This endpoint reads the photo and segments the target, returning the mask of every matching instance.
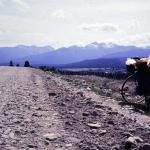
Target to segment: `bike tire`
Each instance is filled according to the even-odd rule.
[[[123,84],[121,88],[121,94],[124,101],[124,102],[129,103],[136,103],[138,104],[144,102],[145,98],[144,96],[141,96],[136,93],[137,82],[136,79],[136,73],[133,74],[126,78],[126,79]]]

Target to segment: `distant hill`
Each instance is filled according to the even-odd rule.
[[[82,61],[87,60],[100,58],[110,56],[111,59],[111,55],[114,56],[114,54],[129,51],[136,50],[140,51],[144,48],[138,48],[134,46],[124,46],[118,45],[111,43],[96,43],[96,42],[87,45],[83,47],[79,46],[72,46],[67,48],[63,47],[51,52],[49,52],[37,55],[26,57],[25,58],[20,60],[20,61],[24,62],[26,59],[30,61],[32,65],[33,64],[35,65],[39,64],[54,65],[64,64],[68,64]],[[121,57],[123,57],[122,55]]]
[[[87,60],[79,62],[68,64],[63,66],[63,67],[70,68],[113,68],[111,67],[118,68],[125,68],[125,62],[128,57],[136,57],[134,56],[143,57],[148,57],[150,54],[150,47],[143,48],[139,48],[134,46],[122,46],[122,49],[125,49],[119,52],[113,53],[106,55],[102,56],[102,57],[97,59]]]
[[[23,58],[31,55],[35,55],[47,52],[53,51],[55,49],[49,46],[41,47],[34,46],[30,46],[18,45],[20,46],[12,47],[0,47],[0,64],[8,63],[10,60],[14,60],[18,58]]]
[[[110,54],[103,56],[105,58],[115,58],[130,57],[136,57],[134,56],[143,57],[148,57],[150,54],[150,47],[145,48],[131,47],[131,49],[130,50],[118,52]]]
[[[102,56],[102,57],[97,59],[87,60],[79,62],[68,64],[63,66],[63,67],[70,68],[113,68],[111,67],[118,68],[125,68],[125,62],[128,57],[136,57],[134,56],[143,57],[148,57],[150,54],[150,47],[143,48],[139,48],[134,46],[126,46],[128,47],[123,46],[122,49],[125,49],[119,52],[113,53],[106,55]]]
[[[87,60],[75,63],[67,64],[68,65],[63,65],[60,67],[67,68],[115,68],[120,69],[125,68],[125,62],[126,58],[98,58],[100,59]]]

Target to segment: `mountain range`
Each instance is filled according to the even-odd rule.
[[[140,56],[141,57],[148,57],[150,53],[150,47],[145,47],[127,46],[119,45],[111,43],[99,43],[95,42],[84,46],[76,46],[64,47],[57,49],[52,48],[54,47],[48,46],[43,47],[31,46],[25,46],[21,45],[14,47],[1,47],[0,50],[0,64],[4,63],[8,63],[11,59],[13,62],[23,64],[25,60],[29,60],[30,64],[34,66],[44,65],[57,66],[74,66],[72,67],[79,66],[77,67],[86,66],[100,67],[102,66],[107,67],[112,65],[110,64],[116,64],[113,66],[119,66],[124,63],[125,59],[128,57]],[[110,65],[108,63],[109,61]]]
[[[97,58],[99,59],[85,60],[80,62],[74,63],[63,65],[60,67],[65,68],[110,68],[123,69],[125,68],[125,64],[126,58]]]
[[[63,47],[58,49],[54,51],[41,54],[28,57],[24,58],[23,62],[24,61],[27,59],[33,64],[40,64],[55,65],[66,64],[78,62],[85,60],[94,59],[102,57],[109,54],[126,51],[127,49],[128,51],[129,47],[125,47],[117,45],[110,43],[109,44],[103,43],[96,43],[96,42],[87,45],[83,47],[79,46]]]

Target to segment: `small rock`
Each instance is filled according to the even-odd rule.
[[[101,125],[97,123],[96,124],[92,123],[88,123],[88,126],[92,128],[92,129],[96,129],[101,127]]]
[[[90,133],[95,134],[97,134],[97,132],[98,134],[97,129],[92,129],[90,132]]]
[[[130,129],[127,131],[134,133],[132,132],[136,132],[136,130],[134,129]]]
[[[75,114],[75,111],[73,110],[68,112],[71,114]]]
[[[86,104],[88,105],[92,105],[94,103],[92,101],[88,100],[87,100]]]
[[[95,109],[100,112],[104,112],[104,110],[100,108]]]
[[[82,97],[84,96],[84,93],[81,91],[80,91],[76,93]]]
[[[141,137],[135,136],[133,137],[136,141],[136,142],[140,143],[138,142],[143,142],[143,139],[139,138]]]
[[[129,149],[134,145],[135,146],[137,144],[130,142],[132,141],[126,141],[125,144],[125,149]]]
[[[132,134],[128,132],[124,132],[123,135],[126,136],[128,137],[126,138],[133,136]]]
[[[108,132],[105,130],[101,130],[100,133],[102,135],[106,134]]]
[[[9,128],[3,133],[5,134],[9,134],[11,131],[11,129]]]
[[[9,132],[9,137],[13,139],[14,139],[14,133],[12,131],[10,134]]]
[[[27,146],[30,148],[37,148],[37,146],[30,144]]]
[[[150,150],[150,144],[149,143],[145,143],[142,147],[141,150]]]
[[[67,98],[63,100],[67,102],[71,100]]]
[[[87,90],[90,91],[92,89],[89,87],[87,87]]]
[[[53,141],[57,139],[58,137],[59,139],[59,135],[57,134],[51,133],[46,134],[44,135],[45,139],[49,141]]]
[[[85,116],[89,116],[89,112],[83,112],[82,115]]]
[[[56,96],[56,93],[52,92],[48,94],[50,95],[48,96]]]
[[[32,116],[39,117],[43,116],[41,115],[43,114],[33,113]]]
[[[67,147],[72,147],[72,144],[70,143],[68,144],[64,145]]]
[[[79,143],[80,141],[80,139],[75,137],[68,137],[68,140],[72,143]]]
[[[36,110],[43,110],[41,109],[43,108],[40,107],[36,108]]]
[[[22,122],[20,120],[16,119],[15,119],[12,121],[16,124],[20,124]]]
[[[32,122],[31,121],[31,119],[28,118],[23,121],[26,123]]]
[[[126,149],[130,149],[132,146],[136,146],[137,144],[137,142],[143,142],[143,141],[140,137],[134,136],[133,137],[129,137],[126,141],[125,143],[125,147]]]
[[[112,120],[110,120],[106,123],[113,125],[114,125],[114,121]]]
[[[109,111],[111,112],[107,112],[112,115],[117,115],[119,113],[116,111]]]
[[[49,145],[49,142],[46,140],[44,141],[45,145]]]
[[[111,150],[120,150],[120,145],[116,145],[114,146],[113,146]]]
[[[37,99],[39,97],[37,95],[33,95],[33,99]]]
[[[91,115],[96,117],[97,115],[98,117],[98,113],[96,111],[92,111],[94,112],[91,112]]]
[[[15,133],[16,135],[20,135],[22,133],[20,131],[16,130]]]
[[[35,133],[35,130],[31,130],[30,133],[33,134]]]
[[[103,108],[105,107],[100,104],[95,104],[95,108]]]
[[[71,126],[73,124],[71,122],[67,121],[66,120],[65,124]]]
[[[59,103],[60,106],[65,106],[67,105],[63,102]]]
[[[87,97],[86,100],[89,101],[93,98],[90,97]]]

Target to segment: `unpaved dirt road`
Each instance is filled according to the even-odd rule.
[[[134,119],[128,117],[119,111],[112,108],[111,105],[107,105],[107,101],[103,102],[105,98],[101,96],[83,89],[77,88],[66,81],[62,79],[61,75],[56,75],[52,73],[45,73],[37,69],[9,67],[0,67],[0,150],[108,150],[141,149],[145,143],[150,143],[150,127],[149,116],[146,116],[146,125],[142,124]],[[134,141],[126,142],[129,137]]]

